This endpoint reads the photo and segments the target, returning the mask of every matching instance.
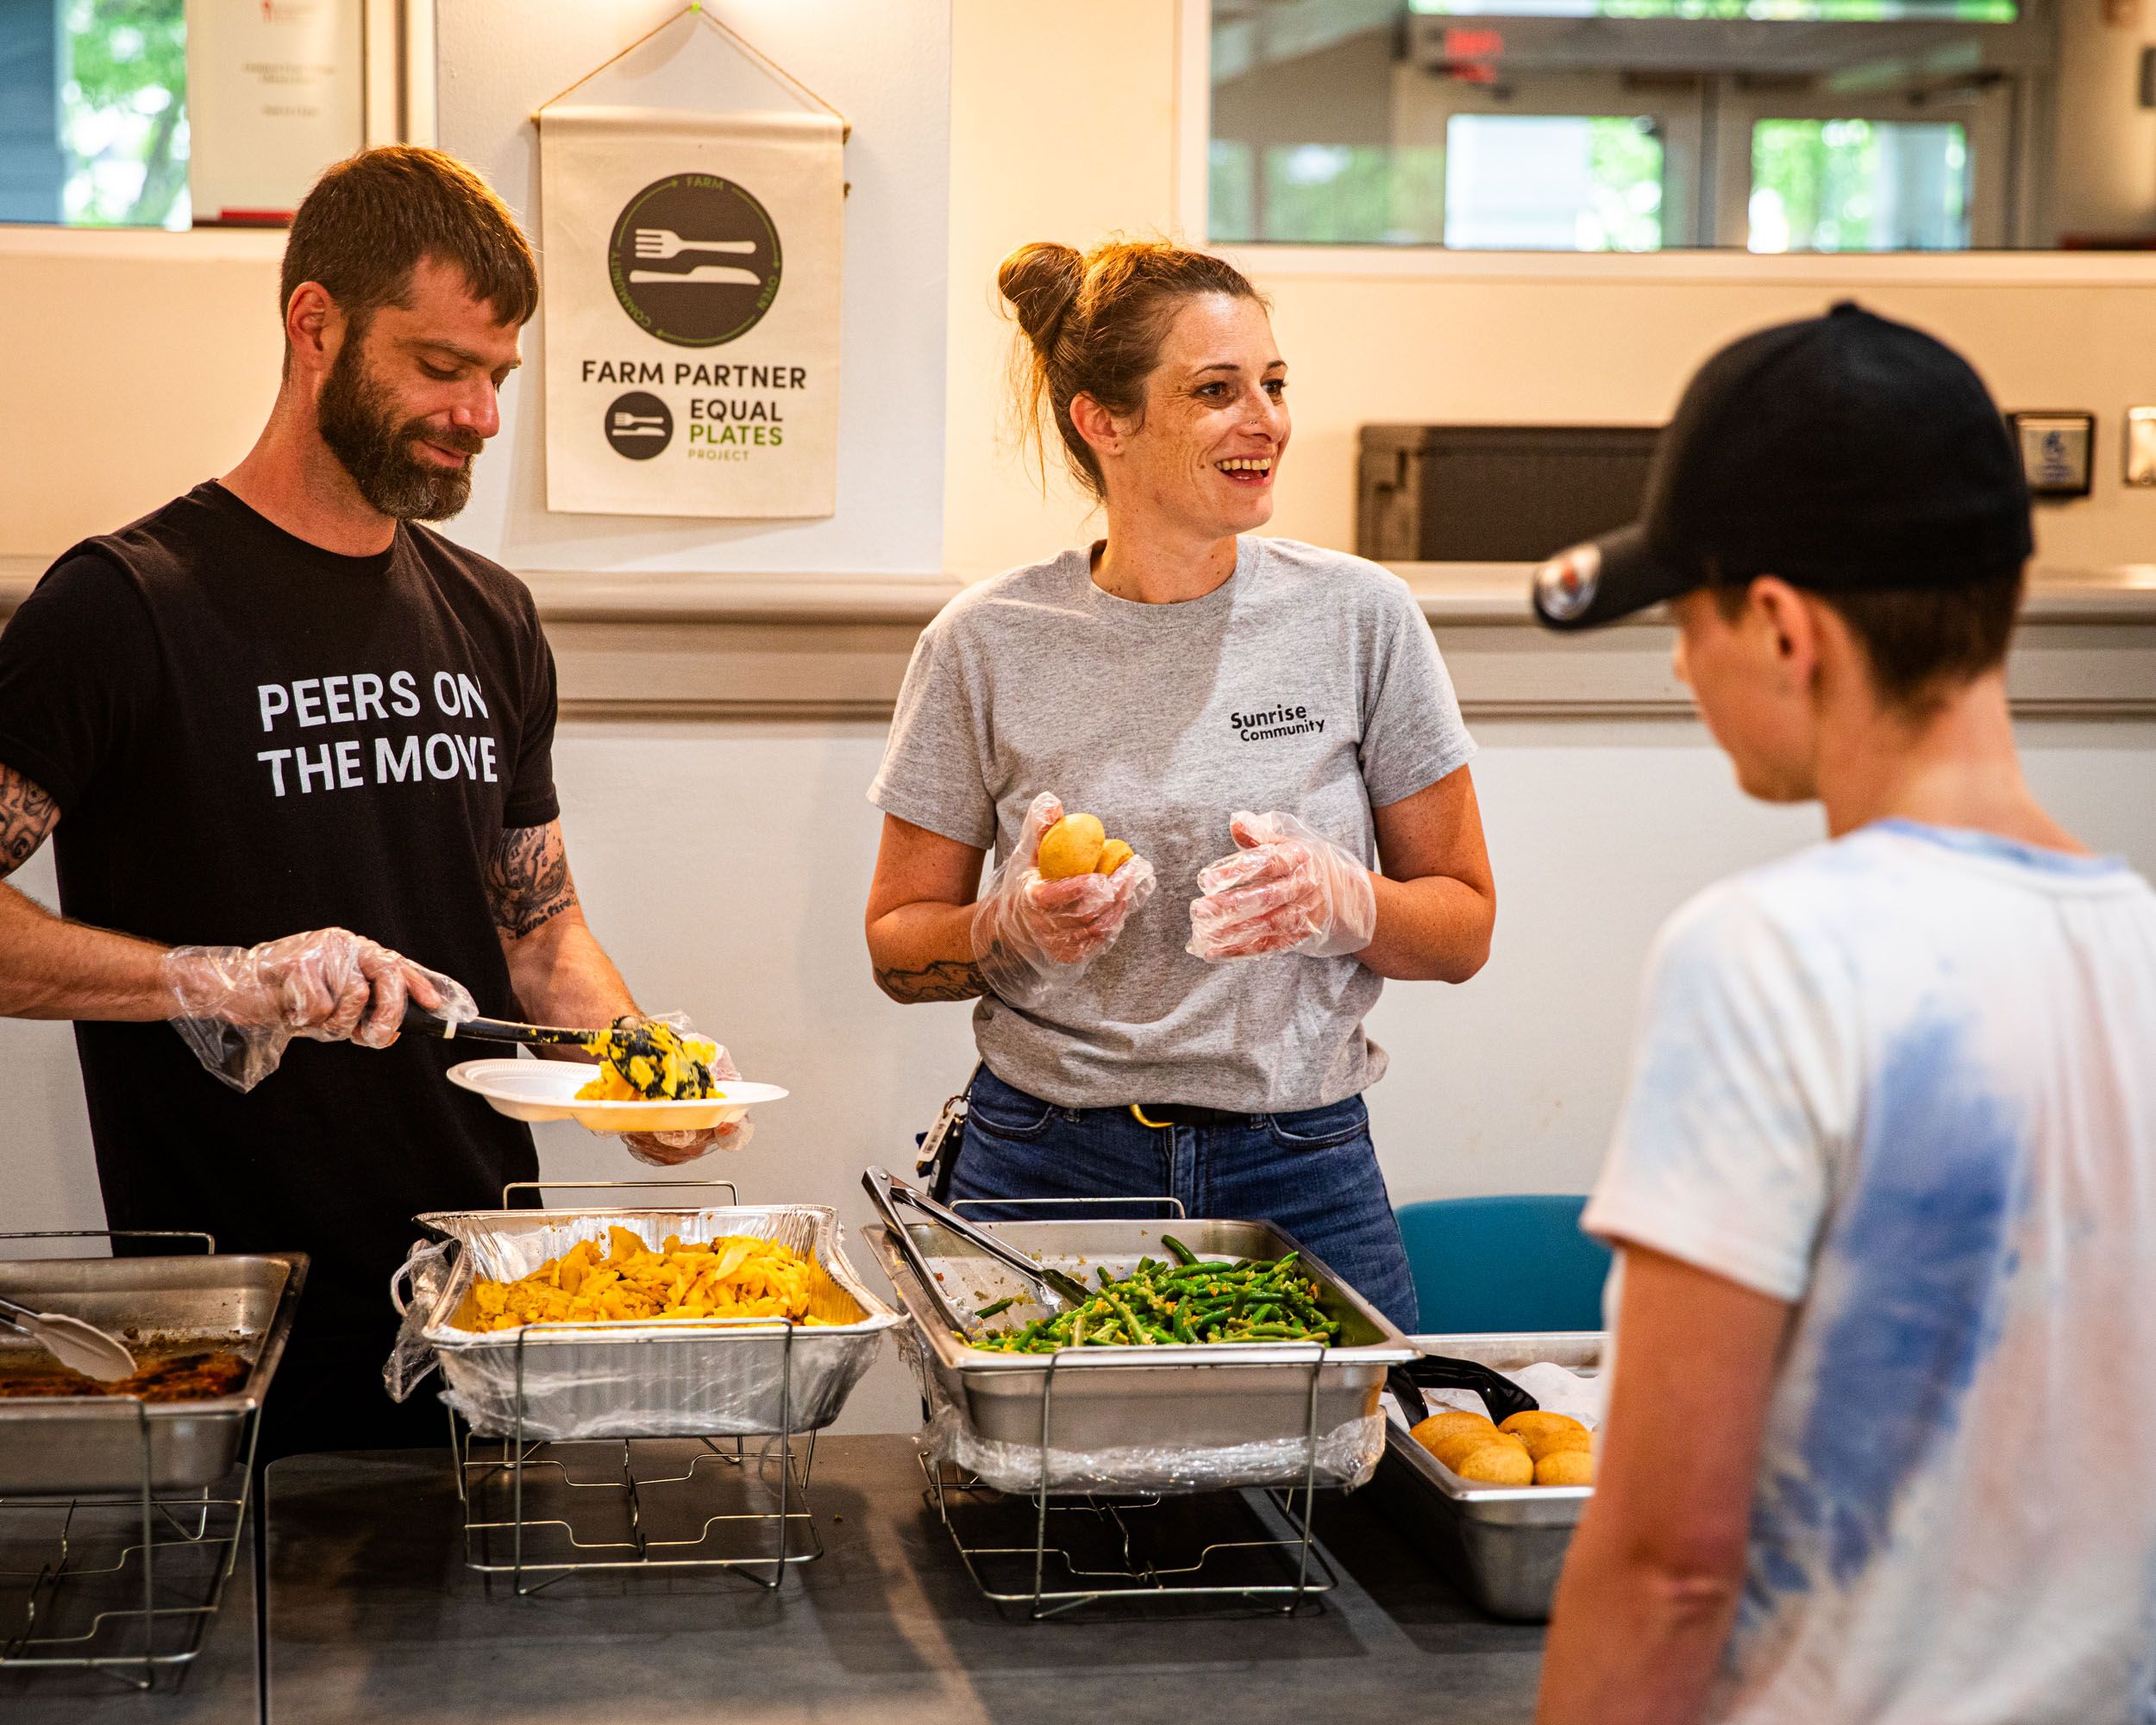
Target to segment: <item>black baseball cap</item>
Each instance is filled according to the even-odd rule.
[[[1641,520],[1553,556],[1533,577],[1533,605],[1545,625],[1568,630],[1602,624],[1717,580],[1739,583],[1768,574],[1817,591],[1853,591],[1967,585],[2018,568],[2033,552],[2027,480],[2004,420],[1971,366],[1936,338],[1843,301],[1825,316],[1760,330],[1724,347],[1696,373],[1655,449]]]

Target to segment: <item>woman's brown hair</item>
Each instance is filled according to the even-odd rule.
[[[1098,499],[1106,496],[1098,458],[1075,427],[1069,411],[1074,397],[1087,395],[1115,417],[1142,421],[1145,381],[1158,363],[1160,350],[1176,311],[1190,298],[1216,293],[1266,304],[1244,275],[1222,259],[1162,242],[1111,241],[1086,254],[1055,242],[1031,242],[1013,251],[1000,267],[997,283],[1023,334],[1013,368],[1022,424],[1030,438],[1040,442],[1044,405],[1049,411],[1075,478]]]

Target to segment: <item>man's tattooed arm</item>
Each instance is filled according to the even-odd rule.
[[[149,942],[65,920],[4,881],[32,856],[61,818],[57,803],[37,783],[0,764],[0,1017],[152,1021],[169,1016],[174,1002],[162,977],[163,948]]]
[[[486,871],[486,884],[498,931],[505,941],[523,938],[580,905],[567,862],[559,820],[542,826],[506,829]]]
[[[60,815],[53,799],[32,781],[0,764],[0,880],[3,880],[30,858],[56,824]]]
[[[917,969],[876,968],[874,975],[879,987],[893,1000],[904,1003],[952,1001],[979,997],[989,992],[976,960],[939,960]]]

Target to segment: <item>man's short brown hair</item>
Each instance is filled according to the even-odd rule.
[[[522,324],[537,307],[537,266],[529,244],[511,211],[471,169],[441,152],[410,145],[392,145],[361,152],[326,170],[293,216],[280,273],[280,314],[301,284],[312,280],[323,287],[359,330],[381,305],[404,303],[416,267],[427,257],[460,269],[473,297],[490,304],[502,323]]]
[[[2025,569],[2019,566],[1960,585],[1839,591],[1805,588],[1840,616],[1863,649],[1877,693],[1888,707],[1921,718],[1954,690],[2000,667],[2005,660],[2022,597]],[[1711,589],[1725,619],[1733,620],[1742,612],[1750,583],[1715,581]]]

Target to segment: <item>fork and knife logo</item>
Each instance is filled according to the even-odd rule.
[[[605,258],[609,281],[624,313],[649,337],[680,347],[710,348],[734,341],[758,324],[779,296],[784,267],[781,235],[769,212],[746,187],[715,174],[680,172],[653,181],[627,200],[613,220]]]
[[[708,254],[747,256],[754,254],[757,245],[753,239],[688,240],[668,228],[639,228],[634,230],[634,258],[640,263],[668,261],[684,254]],[[730,265],[694,263],[684,270],[631,269],[627,275],[630,283],[695,285],[699,284],[761,286],[764,278],[751,270]]]
[[[603,421],[604,436],[615,452],[630,461],[642,461],[654,458],[666,450],[675,428],[671,410],[661,398],[646,391],[632,391],[617,397],[607,406]]]

